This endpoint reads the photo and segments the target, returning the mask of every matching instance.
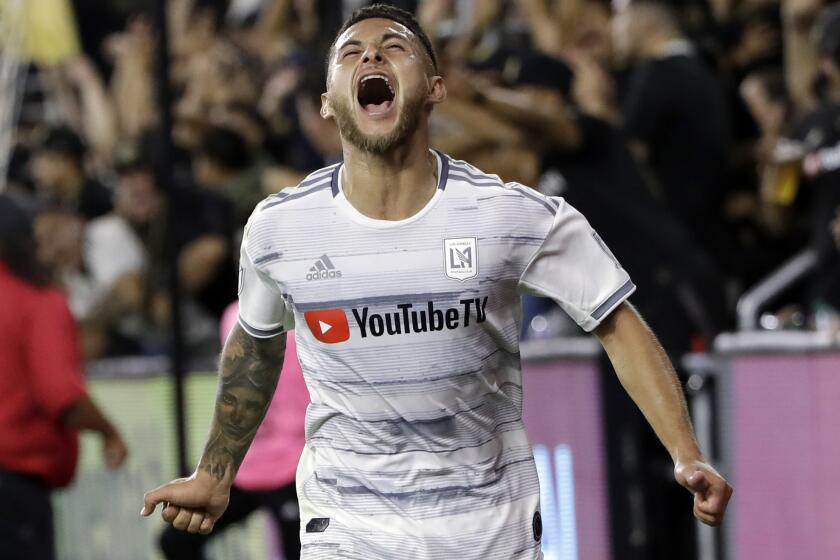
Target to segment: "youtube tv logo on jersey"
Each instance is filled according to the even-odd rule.
[[[310,330],[318,341],[329,344],[344,342],[350,338],[350,329],[346,315],[344,311],[340,309],[325,309],[321,310],[305,311],[304,316],[307,324]]]
[[[433,301],[429,301],[424,304],[404,303],[396,305],[395,310],[376,313],[371,311],[369,307],[355,308],[350,310],[361,338],[416,334],[465,328],[486,322],[487,316],[486,308],[488,300],[488,296],[458,300],[459,305],[447,308],[437,307]],[[350,339],[350,328],[347,314],[340,308],[306,311],[304,315],[308,327],[318,341],[329,344],[344,342]]]

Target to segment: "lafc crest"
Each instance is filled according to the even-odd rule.
[[[478,271],[477,239],[473,237],[468,238],[456,238],[444,239],[444,248],[445,272],[447,277],[458,280],[466,280],[475,277]]]

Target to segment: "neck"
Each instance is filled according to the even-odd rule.
[[[385,220],[400,220],[408,218],[420,211],[434,195],[437,187],[435,157],[429,150],[428,134],[427,130],[418,130],[406,143],[384,154],[376,155],[365,152],[346,142],[343,147],[344,161],[342,188],[344,195],[354,208],[370,218]]]

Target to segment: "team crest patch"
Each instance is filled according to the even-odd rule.
[[[460,238],[444,239],[444,247],[445,269],[446,276],[450,278],[463,281],[475,277],[478,271],[477,252],[477,242],[476,238],[471,237],[469,238]]]

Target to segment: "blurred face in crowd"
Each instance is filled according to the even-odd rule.
[[[72,158],[60,153],[44,150],[34,156],[31,163],[31,174],[37,188],[52,194],[61,195],[70,194],[75,188],[79,187],[82,179],[81,171],[77,162]]]
[[[371,18],[353,25],[337,39],[329,60],[327,91],[322,97],[322,117],[335,119],[343,140],[365,152],[381,155],[406,142],[420,126],[427,126],[427,119],[433,105],[444,100],[446,93],[442,78],[434,75],[433,65],[418,37],[403,25],[387,19]]]
[[[678,28],[663,7],[643,4],[631,5],[615,12],[612,21],[612,44],[615,60],[620,63],[632,62],[643,58],[646,52],[649,52],[652,45],[663,40],[680,37]]]
[[[605,66],[609,64],[613,55],[611,20],[610,12],[606,6],[598,2],[586,2],[581,7],[580,17],[576,19],[573,31],[572,48]]]
[[[201,185],[212,189],[221,187],[221,183],[224,181],[225,175],[216,163],[203,155],[199,155],[193,159],[193,170],[195,177]]]
[[[57,211],[45,211],[38,214],[34,221],[34,235],[36,242],[38,261],[54,272],[77,270],[81,267],[84,227],[83,220],[78,216],[69,212]]]
[[[146,225],[158,216],[161,210],[162,198],[155,185],[152,175],[149,171],[139,169],[125,172],[121,175],[115,199],[115,209],[118,214],[134,225]]]

